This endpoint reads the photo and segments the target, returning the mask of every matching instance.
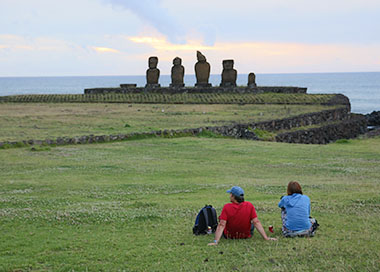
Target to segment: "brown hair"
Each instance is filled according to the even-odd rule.
[[[238,196],[233,195],[234,199],[239,203],[241,203],[245,201],[244,199],[244,195]]]
[[[295,194],[293,193],[303,194],[302,189],[299,183],[295,181],[291,181],[293,182],[289,182],[287,189],[287,194],[290,195]]]

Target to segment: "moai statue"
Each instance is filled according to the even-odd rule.
[[[180,87],[184,87],[184,76],[185,70],[183,65],[182,67],[182,59],[178,57],[175,57],[173,61],[173,66],[171,70],[171,78],[172,82],[170,85],[170,87],[178,88]]]
[[[156,88],[160,87],[160,84],[158,83],[160,74],[160,70],[157,68],[158,62],[158,58],[154,56],[149,58],[149,68],[146,73],[146,77],[147,83],[145,87],[148,88]]]
[[[255,88],[257,87],[256,82],[256,75],[254,73],[250,73],[248,76],[248,87]]]
[[[235,87],[236,85],[237,76],[237,72],[234,68],[233,70],[234,62],[234,60],[223,60],[223,64],[222,81],[220,85],[222,87]]]
[[[195,65],[195,70],[197,82],[195,85],[197,87],[209,87],[213,86],[209,83],[210,69],[210,65],[206,60],[206,58],[201,52],[197,51],[197,57],[198,61]]]

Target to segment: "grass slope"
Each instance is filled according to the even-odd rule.
[[[72,271],[260,271],[380,271],[380,234],[378,230],[380,211],[380,138],[348,141],[324,146],[314,145],[294,145],[278,143],[225,139],[194,138],[150,139],[138,141],[70,147],[59,147],[35,153],[26,148],[0,150],[0,270]],[[191,232],[196,213],[206,203],[214,205],[219,213],[229,197],[224,191],[232,185],[241,185],[246,191],[246,199],[256,206],[259,217],[266,229],[270,224],[274,225],[279,242],[266,242],[256,234],[252,239],[236,241],[223,241],[216,248],[205,245],[214,238],[210,236],[194,237]],[[312,213],[322,225],[315,238],[308,239],[283,239],[280,234],[280,212],[276,205],[286,189],[286,184],[292,180],[300,180],[304,191],[312,200]]]
[[[7,103],[0,105],[0,141],[18,141],[18,140],[55,138],[65,136],[78,136],[94,134],[95,135],[140,132],[146,132],[154,130],[172,129],[195,128],[205,126],[218,126],[238,122],[246,123],[250,121],[261,121],[288,117],[310,112],[333,108],[319,105],[222,105],[184,105],[162,104],[157,105],[147,104],[59,104],[37,103],[27,104]]]

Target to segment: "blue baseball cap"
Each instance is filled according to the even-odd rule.
[[[230,193],[236,196],[244,196],[244,191],[241,187],[237,186],[233,186],[230,190],[227,190],[227,193]]]

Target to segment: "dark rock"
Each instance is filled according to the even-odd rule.
[[[137,86],[137,84],[120,84],[120,87],[125,89],[136,88]]]
[[[327,103],[324,103],[324,105],[346,105],[350,111],[351,108],[351,105],[348,97],[342,94],[336,94],[335,96],[330,99]]]
[[[103,135],[101,136],[95,136],[95,142],[100,143],[104,142],[105,140]]]
[[[119,139],[117,135],[110,135],[109,138],[110,141],[115,141],[119,140]]]
[[[301,130],[283,133],[276,136],[276,141],[279,142],[295,143],[310,144],[325,144],[341,139],[347,139],[354,138],[361,134],[365,133],[367,130],[367,122],[366,118],[362,115],[354,114],[349,115],[350,118],[343,118],[341,122],[327,125],[321,127],[313,128],[306,130]]]
[[[366,132],[366,137],[370,137],[369,138],[380,136],[380,127],[375,129],[374,129],[370,131],[367,133]]]
[[[200,93],[240,93],[238,94],[247,93],[307,93],[307,88],[287,86],[259,86],[255,88],[251,87],[236,87],[232,86],[228,87],[212,87],[210,83],[197,83],[196,86],[198,88],[186,87],[162,87],[158,84],[151,84],[143,88],[142,87],[130,88],[109,88],[111,87],[85,89],[85,94],[94,94],[117,93],[140,93],[144,92],[153,93],[167,94]],[[326,105],[335,105],[334,102],[329,101]],[[238,104],[244,105],[243,100]]]
[[[371,113],[366,115],[366,119],[367,119],[369,127],[370,126],[380,126],[380,111],[374,111]]]
[[[63,138],[58,138],[56,139],[57,145],[64,145],[65,143]]]
[[[94,143],[95,142],[95,138],[94,135],[90,135],[88,138],[88,143]]]
[[[46,139],[45,142],[47,145],[54,145],[55,144],[55,140],[50,139]]]

